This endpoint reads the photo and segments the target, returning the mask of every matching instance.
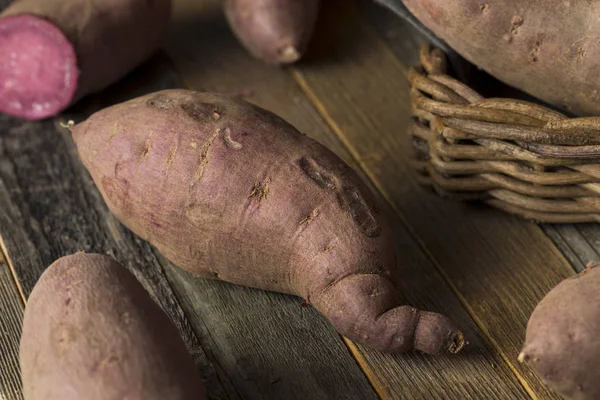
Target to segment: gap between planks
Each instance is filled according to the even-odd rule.
[[[486,338],[498,352],[500,356],[532,399],[538,399],[539,397],[529,383],[515,367],[511,359],[480,318],[436,258],[427,247],[423,240],[406,217],[401,209],[396,205],[388,192],[383,186],[377,177],[365,163],[347,138],[342,129],[311,87],[301,71],[301,67],[293,66],[289,70],[291,75],[306,96],[311,102],[353,158],[355,162],[395,212],[404,226],[415,240],[455,295]],[[377,44],[393,64],[406,76],[408,69],[379,36],[367,22],[360,20],[362,30],[371,37],[371,41]],[[378,387],[373,375],[368,370],[358,348],[351,342],[345,339],[350,351],[374,386]],[[564,264],[571,265],[562,252],[557,249],[556,253]],[[379,387],[378,394],[382,395],[382,388]]]
[[[12,260],[9,258],[7,249],[2,235],[0,235],[0,265],[4,260],[8,266],[11,273],[12,279],[18,291],[20,296],[20,301],[24,309],[26,305],[27,300],[22,287],[18,279]]]

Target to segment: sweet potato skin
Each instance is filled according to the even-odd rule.
[[[600,46],[596,38],[600,20],[596,2],[555,0],[526,2],[515,0],[461,0],[449,1],[427,0],[402,0],[408,9],[427,27],[468,60],[502,81],[566,111],[579,115],[600,115],[600,68],[595,61],[600,55]]]
[[[154,399],[195,400],[207,398],[193,362],[176,328],[135,278],[112,258],[103,255],[80,253],[58,259],[43,273],[29,297],[25,311],[20,349],[20,360],[25,400],[81,400]]]
[[[102,110],[71,129],[81,158],[111,210],[127,227],[151,243],[173,263],[195,274],[247,286],[298,295],[306,299],[328,318],[341,334],[380,350],[400,352],[416,349],[434,354],[447,349],[456,352],[463,347],[462,335],[449,320],[438,314],[422,312],[412,307],[399,305],[394,284],[397,280],[396,255],[389,230],[369,191],[351,168],[325,147],[302,134],[276,115],[238,99],[221,95],[180,90],[167,90],[148,95]]]
[[[80,73],[76,91],[72,103],[87,95],[103,89],[120,79],[155,52],[162,42],[171,12],[171,0],[16,0],[0,14],[0,18],[24,14],[34,15],[49,21],[61,30],[74,46]]]
[[[320,0],[224,0],[224,11],[230,26],[239,40],[248,50],[251,54],[269,64],[278,65],[296,62],[302,57],[313,34],[320,6]]]
[[[374,210],[375,205],[370,193],[349,167],[322,145],[301,134],[273,114],[227,96],[181,90],[170,90],[146,96],[106,109],[73,128],[75,142],[81,157],[113,213],[132,230],[151,242],[170,260],[179,266],[194,273],[256,288],[265,288],[306,297],[328,285],[338,276],[356,272],[357,265],[362,271],[377,271],[379,266],[395,265],[395,257],[384,222]],[[342,209],[338,198],[339,186],[345,182],[360,194],[356,204],[357,220]],[[279,266],[296,265],[314,269],[310,274],[313,284],[296,285],[297,272]],[[319,267],[325,261],[347,270],[329,271]],[[255,265],[266,261],[264,275],[256,273]],[[307,290],[298,293],[298,285]],[[159,179],[153,186],[147,183]],[[392,274],[392,268],[383,273]],[[271,277],[266,283],[263,276]]]
[[[528,322],[525,343],[519,359],[527,362],[547,385],[567,399],[578,400],[600,399],[600,338],[598,334],[600,330],[600,268],[591,265],[581,273],[562,282],[549,292],[536,307]]]

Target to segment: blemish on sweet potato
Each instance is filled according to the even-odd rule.
[[[234,141],[231,137],[231,129],[228,127],[225,128],[220,130],[220,136],[227,147],[233,149],[240,149],[243,147],[241,143]]]
[[[325,254],[326,253],[328,252],[335,247],[335,245],[334,241],[330,241],[324,249]]]
[[[118,132],[118,121],[115,121],[110,135],[107,140],[107,144],[111,142],[117,134]]]
[[[178,150],[178,146],[176,145],[170,149],[169,154],[167,158],[167,168],[170,168],[174,161],[176,154]]]
[[[149,138],[146,142],[146,144],[140,156],[140,161],[144,161],[147,159],[151,146],[151,141]]]
[[[148,106],[162,110],[167,110],[173,108],[175,102],[169,97],[162,93],[158,93],[150,98],[147,102]]]
[[[257,181],[254,185],[248,197],[249,198],[257,198],[259,203],[264,199],[266,200],[268,195],[270,191],[269,182],[270,184],[270,178],[267,177],[263,182],[261,182]]]
[[[308,157],[302,157],[299,161],[299,165],[308,176],[321,187],[337,192],[338,202],[345,211],[349,212],[362,231],[369,237],[377,237],[381,230],[376,220],[365,203],[357,189],[352,186],[345,186],[339,190],[339,179],[322,167],[314,160]]]
[[[200,180],[204,173],[205,168],[208,163],[208,153],[210,148],[219,134],[219,130],[216,130],[214,133],[202,147],[199,154],[200,158],[200,163],[194,175],[194,179],[196,182]]]
[[[484,4],[480,5],[480,10],[484,13],[488,12],[490,7],[489,8],[489,4]]]
[[[314,209],[310,214],[301,221],[300,222],[300,226],[301,226],[305,227],[315,219],[320,213],[318,209]]]
[[[103,369],[107,367],[111,364],[113,364],[117,363],[121,361],[120,357],[114,354],[110,354],[109,356],[104,359],[98,364],[97,368],[98,370]]]
[[[369,237],[376,237],[380,234],[381,229],[375,218],[370,211],[358,190],[353,187],[345,187],[338,195],[338,199],[343,209],[349,212],[354,220],[363,232],[363,233]]]
[[[101,180],[102,189],[105,195],[110,201],[114,206],[126,210],[130,210],[129,191],[129,185],[126,179],[115,179],[108,177],[103,177]]]
[[[214,105],[209,103],[185,103],[180,105],[180,107],[187,115],[195,120],[199,121],[203,121],[207,119],[215,120],[214,116],[215,112],[214,109]]]
[[[543,39],[539,38],[535,40],[535,42],[532,50],[529,55],[529,58],[531,62],[537,62],[540,49],[543,43]]]
[[[315,182],[321,187],[326,189],[335,190],[337,185],[336,184],[337,179],[329,173],[323,168],[314,160],[309,157],[303,157],[299,160],[299,164],[303,171]]]
[[[67,347],[76,340],[77,334],[74,327],[70,325],[65,324],[61,325],[58,325],[52,328],[51,335],[53,344],[55,343],[63,348]]]
[[[511,21],[511,27],[510,32],[513,36],[514,35],[518,34],[518,29],[523,25],[524,21],[520,16],[513,16],[512,20]]]

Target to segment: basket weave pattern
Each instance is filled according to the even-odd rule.
[[[441,50],[424,45],[420,54],[420,66],[411,68],[408,74],[412,107],[412,118],[409,130],[416,156],[414,165],[421,183],[432,187],[443,197],[459,200],[480,200],[505,211],[534,221],[559,223],[600,222],[600,117],[572,118],[537,104],[509,98],[484,98],[471,88],[447,74],[447,63],[445,55]]]

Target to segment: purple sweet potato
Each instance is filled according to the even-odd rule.
[[[311,38],[314,30],[320,6],[320,0],[225,0],[224,6],[225,14],[234,34],[253,56],[268,63],[277,65],[294,63],[302,57]]]
[[[20,360],[25,400],[119,400],[123,399],[166,400],[203,400],[206,395],[195,365],[174,325],[134,277],[113,259],[103,255],[80,253],[58,259],[43,273],[29,297],[25,311],[20,348]]]
[[[505,83],[524,91],[555,106],[578,115],[600,115],[600,69],[595,61],[600,55],[600,43],[597,39],[600,25],[600,15],[597,1],[574,1],[556,0],[534,1],[508,0],[402,0],[408,9],[427,27],[465,58]]]
[[[369,191],[351,168],[327,148],[302,134],[276,115],[243,101],[222,95],[180,90],[167,90],[147,95],[100,111],[71,129],[79,154],[112,212],[130,229],[151,243],[175,264],[193,273],[242,285],[302,296],[328,318],[342,335],[383,351],[402,352],[414,349],[433,354],[446,350],[457,353],[464,344],[461,332],[444,316],[401,305],[396,296],[397,258],[390,232]]]
[[[528,363],[546,384],[566,399],[575,400],[590,400],[600,399],[600,314],[600,267],[591,263],[583,272],[560,283],[546,295],[534,310],[527,325],[526,338],[519,360]]]
[[[151,55],[160,45],[170,14],[171,0],[17,0],[0,15],[0,112],[31,120],[43,119],[57,114],[84,96],[101,90],[120,79]]]

